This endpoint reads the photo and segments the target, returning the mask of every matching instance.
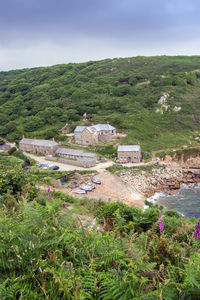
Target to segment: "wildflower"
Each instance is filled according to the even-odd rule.
[[[159,225],[160,233],[162,232],[164,228],[164,224],[162,219],[159,213],[159,217],[158,221]]]
[[[193,236],[197,241],[200,237],[200,220],[197,225],[195,227],[194,234],[193,232]]]
[[[50,188],[48,188],[48,194],[50,192]]]
[[[54,189],[49,199],[51,201],[54,195],[55,191],[55,189]]]

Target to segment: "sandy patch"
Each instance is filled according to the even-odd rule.
[[[101,198],[103,201],[114,200],[114,201],[119,200],[127,204],[128,205],[134,205],[138,207],[143,207],[145,198],[143,194],[139,193],[132,187],[128,184],[123,182],[120,177],[113,175],[108,172],[103,172],[94,177],[97,178],[101,180],[102,184],[100,185],[96,184],[96,188],[91,192],[89,190],[87,194],[75,194],[71,192],[74,196],[78,195],[79,198],[85,198],[97,200]]]

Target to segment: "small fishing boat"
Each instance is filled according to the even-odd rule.
[[[92,191],[92,188],[89,186],[84,185],[80,187],[80,189],[90,191]]]
[[[87,192],[87,190],[77,188],[72,190],[73,193],[82,194],[86,194]]]
[[[91,181],[96,184],[101,184],[101,180],[99,180],[93,177],[91,177]]]
[[[83,184],[80,188],[84,190],[91,191],[95,188],[95,185],[91,183],[87,183]]]

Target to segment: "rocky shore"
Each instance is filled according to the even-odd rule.
[[[171,194],[174,194],[178,192],[181,185],[194,183],[195,184],[200,183],[200,156],[195,158],[189,158],[186,162],[182,161],[174,161],[170,158],[166,158],[165,161],[157,161],[152,167],[151,172],[147,171],[143,171],[139,174],[134,174],[130,171],[124,174],[124,173],[120,176],[124,182],[128,183],[137,191],[145,195],[145,197],[149,197],[158,192],[167,192]]]

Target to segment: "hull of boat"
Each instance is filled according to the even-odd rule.
[[[91,178],[91,181],[96,184],[101,184],[101,181],[95,178]]]
[[[83,194],[87,193],[87,191],[83,189],[73,189],[72,191],[75,193],[79,194]]]

